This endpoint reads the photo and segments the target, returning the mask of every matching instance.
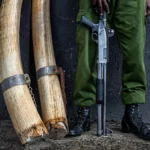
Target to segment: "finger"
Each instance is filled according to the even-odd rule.
[[[110,12],[108,2],[105,0],[103,0],[103,5],[106,12],[109,13]]]
[[[97,2],[98,4],[98,8],[100,16],[104,15],[103,14],[103,13],[102,0],[98,0]]]
[[[149,16],[150,14],[150,7],[147,11],[146,16]]]
[[[93,0],[92,3],[94,5],[96,5],[97,0]]]
[[[147,4],[146,13],[147,17],[148,16],[150,15],[150,4]]]

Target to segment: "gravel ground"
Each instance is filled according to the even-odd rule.
[[[92,124],[91,129],[91,131],[84,133],[82,136],[78,137],[67,137],[62,140],[49,140],[51,139],[45,140],[41,140],[34,143],[23,146],[21,145],[19,140],[10,121],[1,121],[0,124],[0,150],[150,150],[150,142],[144,141],[139,139],[139,138],[132,134],[124,134],[120,132],[120,126],[118,123],[112,122],[107,125],[110,128],[114,131],[112,136],[104,137],[97,137],[96,134],[96,124]]]

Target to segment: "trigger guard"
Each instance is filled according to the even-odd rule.
[[[98,34],[96,33],[92,33],[92,40],[96,42],[97,44],[98,40],[97,41],[98,38]]]

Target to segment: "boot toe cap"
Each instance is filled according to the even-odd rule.
[[[69,131],[69,135],[72,136],[80,136],[82,133],[82,131],[77,128],[73,128],[75,129],[70,129]]]

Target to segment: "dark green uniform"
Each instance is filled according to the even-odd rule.
[[[145,97],[146,79],[144,61],[145,34],[145,15],[144,17],[146,2],[145,0],[111,0],[110,5],[110,13],[107,18],[108,24],[111,28],[114,28],[118,41],[120,48],[122,51],[123,58],[122,87],[122,100],[123,104],[140,104],[145,103]],[[76,75],[74,94],[74,101],[76,106],[90,106],[96,103],[96,79],[97,75],[96,70],[97,47],[96,43],[92,41],[91,37],[91,33],[89,29],[84,25],[80,24],[81,16],[86,16],[90,20],[96,23],[98,23],[99,16],[98,16],[93,8],[92,4],[92,0],[80,0],[80,7],[79,12],[77,18],[78,25],[77,30],[77,39],[76,39],[78,46],[78,65]],[[113,82],[112,80],[108,82]]]

